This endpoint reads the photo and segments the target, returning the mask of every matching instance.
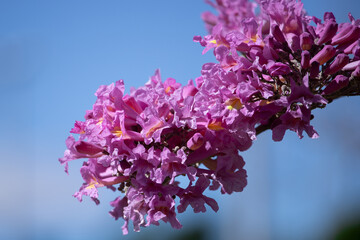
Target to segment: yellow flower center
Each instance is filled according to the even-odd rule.
[[[240,99],[238,98],[231,98],[233,99],[229,99],[224,103],[227,105],[227,109],[231,110],[235,109],[238,110],[242,108],[243,106],[243,104],[242,104]]]

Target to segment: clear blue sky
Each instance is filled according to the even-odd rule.
[[[110,209],[108,202],[114,199],[115,195],[104,192],[101,205],[96,207],[88,198],[81,204],[70,196],[81,186],[82,180],[79,171],[81,160],[70,165],[70,176],[66,175],[57,160],[66,148],[64,142],[75,120],[82,120],[86,110],[91,108],[95,98],[94,93],[101,84],[109,84],[119,79],[124,79],[127,89],[143,85],[156,69],[160,68],[163,78],[172,77],[183,83],[199,76],[202,64],[213,60],[212,54],[201,55],[202,48],[191,40],[193,36],[207,34],[199,14],[210,9],[202,0],[110,1],[81,0],[41,1],[0,0],[0,103],[1,109],[0,140],[1,148],[0,235],[7,239],[97,239],[101,237],[113,239],[121,234],[121,221],[116,222],[106,213]],[[256,239],[263,232],[261,239],[282,239],[299,234],[299,239],[315,239],[327,229],[350,217],[360,199],[360,181],[357,176],[360,170],[359,148],[360,130],[354,127],[360,121],[359,98],[342,100],[315,114],[314,124],[321,137],[317,140],[304,139],[300,141],[293,133],[288,133],[282,143],[273,143],[269,134],[262,135],[251,150],[245,154],[250,184],[243,193],[225,197],[218,194],[213,194],[219,201],[220,209],[219,213],[194,214],[190,211],[180,216],[185,230],[190,229],[198,222],[205,223],[214,240],[221,236],[228,240],[235,235]],[[347,21],[347,12],[352,11],[355,17],[360,18],[360,2],[347,0],[339,1],[308,1],[303,1],[308,12],[321,18],[325,11],[333,11],[338,21]],[[169,224],[144,230],[142,235],[132,233],[124,239],[139,239],[149,233],[170,232],[179,234],[184,231],[173,232]]]

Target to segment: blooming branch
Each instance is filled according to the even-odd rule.
[[[218,206],[215,200],[204,195],[205,190],[220,190],[224,195],[242,191],[247,183],[243,158],[238,154],[250,148],[257,135],[271,128],[273,141],[281,141],[287,129],[296,132],[302,139],[304,130],[310,138],[317,138],[318,134],[310,123],[313,118],[312,110],[324,107],[338,97],[360,95],[360,25],[360,20],[356,20],[349,14],[350,23],[337,23],[333,14],[328,12],[324,14],[323,21],[305,14],[302,3],[294,0],[260,0],[255,3],[244,0],[217,0],[216,2],[206,1],[219,11],[218,17],[208,12],[202,15],[211,34],[205,37],[195,36],[194,40],[204,47],[204,53],[212,49],[218,62],[203,64],[201,76],[183,86],[170,78],[162,82],[159,70],[143,87],[133,90],[128,94],[124,94],[124,84],[122,80],[108,86],[101,86],[96,93],[97,99],[92,109],[86,112],[85,121],[76,121],[71,133],[80,135],[77,140],[71,135],[66,141],[67,150],[60,161],[68,172],[68,162],[80,158],[88,158],[80,171],[85,182],[74,196],[81,201],[84,195],[89,196],[98,204],[98,188],[104,187],[121,192],[121,196],[110,203],[114,208],[110,213],[115,219],[124,218],[123,234],[128,234],[128,224],[132,220],[135,231],[139,231],[141,226],[158,225],[160,220],[168,222],[175,228],[182,228],[176,217],[176,210],[181,213],[191,206],[194,212],[206,212],[206,206],[217,212]],[[187,187],[180,187],[178,176],[185,176],[188,182]],[[260,14],[255,13],[256,6],[260,9]],[[175,201],[180,200],[177,206]]]

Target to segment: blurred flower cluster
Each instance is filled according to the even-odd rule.
[[[110,203],[113,209],[110,213],[114,218],[124,218],[123,234],[128,234],[128,225],[131,220],[135,231],[139,231],[141,226],[158,225],[160,220],[168,222],[175,228],[182,228],[175,214],[184,212],[190,204],[194,212],[205,212],[207,206],[217,212],[218,206],[215,200],[204,195],[204,190],[220,190],[224,195],[242,191],[247,183],[243,159],[239,153],[248,149],[258,134],[268,129],[272,130],[274,141],[281,141],[287,129],[297,133],[302,139],[304,130],[310,138],[315,138],[319,136],[310,124],[313,109],[322,108],[335,99],[344,96],[360,95],[360,49],[359,45],[360,31],[360,21],[355,19],[349,14],[350,21],[346,23],[337,23],[333,14],[328,12],[324,14],[323,20],[306,15],[302,3],[295,0],[260,0],[255,3],[244,0],[216,0],[216,2],[207,1],[219,12],[217,16],[207,11],[202,16],[211,34],[205,37],[195,36],[194,40],[204,46],[204,53],[212,48],[218,63],[206,63],[202,68],[201,76],[183,86],[171,78],[162,81],[158,70],[142,88],[131,89],[130,94],[124,94],[124,84],[121,80],[108,86],[101,86],[96,93],[97,99],[92,109],[86,112],[85,121],[77,121],[70,133],[79,134],[77,138],[71,135],[66,141],[67,150],[60,161],[68,172],[68,162],[75,159],[88,158],[80,170],[84,183],[74,195],[80,202],[85,194],[98,203],[98,188],[104,187],[121,192],[120,196]]]

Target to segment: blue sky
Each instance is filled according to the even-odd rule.
[[[100,237],[114,239],[121,234],[121,222],[114,221],[107,213],[110,209],[108,202],[114,199],[115,195],[104,192],[101,205],[97,206],[87,199],[81,204],[71,196],[83,182],[78,171],[82,161],[75,162],[70,165],[70,176],[66,175],[56,159],[62,156],[65,147],[64,142],[75,120],[82,120],[86,110],[91,108],[95,98],[94,93],[101,84],[109,84],[119,79],[124,79],[127,89],[143,85],[156,69],[160,68],[163,78],[172,77],[183,83],[199,76],[202,64],[213,60],[212,54],[201,55],[202,48],[191,40],[194,35],[205,35],[206,31],[200,17],[201,12],[211,9],[201,0],[171,1],[160,0],[154,1],[40,1],[0,0],[0,96],[2,113],[0,128],[1,157],[0,166],[2,184],[0,212],[0,235],[7,239],[96,239]],[[356,217],[355,212],[360,213],[360,209],[354,209],[360,199],[360,182],[357,176],[360,169],[359,154],[360,130],[355,127],[360,120],[360,113],[356,107],[360,102],[358,97],[339,100],[326,108],[315,112],[314,125],[321,137],[317,140],[304,139],[300,140],[292,133],[288,133],[282,143],[272,143],[270,133],[262,134],[252,148],[244,154],[249,177],[249,185],[243,193],[227,196],[210,193],[219,200],[220,213],[195,214],[190,211],[180,217],[185,229],[191,229],[198,222],[205,223],[207,230],[215,240],[220,236],[230,240],[235,235],[249,239],[283,239],[300,234],[298,239],[318,239],[330,228]],[[338,21],[347,21],[347,14],[350,10],[356,18],[360,18],[360,1],[311,1],[303,1],[307,12],[320,18],[325,11],[333,11]],[[180,234],[184,231],[175,232],[165,225],[144,230],[142,234],[131,234],[123,239],[138,239],[152,233]]]

